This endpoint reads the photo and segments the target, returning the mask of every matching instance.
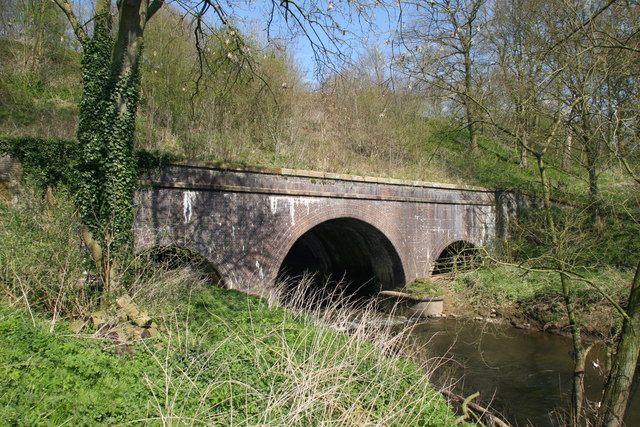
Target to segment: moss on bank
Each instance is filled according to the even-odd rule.
[[[371,344],[333,331],[316,323],[306,316],[271,307],[263,300],[228,290],[206,289],[161,320],[164,330],[161,338],[134,344],[132,354],[117,356],[109,342],[70,334],[65,323],[58,323],[53,334],[48,331],[49,323],[37,318],[33,321],[27,312],[0,304],[0,420],[15,425],[58,424],[80,425],[136,423],[272,425],[435,425],[452,425],[455,417],[442,396],[431,388],[420,368],[405,359],[385,356]]]

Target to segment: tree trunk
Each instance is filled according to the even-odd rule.
[[[565,267],[561,256],[558,252],[559,244],[551,207],[551,191],[542,154],[538,153],[536,156],[541,182],[544,209],[547,229],[552,241],[554,255],[557,259],[563,298],[569,322],[573,348],[574,368],[572,394],[571,417],[571,426],[577,426],[581,423],[583,409],[582,408],[584,400],[584,385],[585,365],[587,353],[582,344],[580,327],[577,320],[573,298],[570,286],[569,278],[564,272]]]
[[[572,425],[576,426],[580,425],[583,411],[582,409],[584,400],[584,382],[586,358],[588,353],[584,348],[581,341],[581,334],[575,313],[575,307],[570,287],[569,278],[561,271],[560,275],[563,297],[568,317],[572,340],[574,357],[574,367],[572,393]]]
[[[589,203],[589,211],[591,215],[592,226],[597,227],[600,223],[600,204],[598,190],[597,164],[599,156],[599,152],[596,140],[589,124],[589,117],[584,105],[581,114],[581,138],[584,145],[586,158],[586,165],[588,173]]]
[[[113,80],[112,84],[114,96],[112,100],[114,111],[112,129],[106,129],[111,135],[107,138],[110,166],[106,168],[105,191],[109,212],[106,214],[117,213],[111,220],[114,243],[114,249],[117,251],[130,243],[133,223],[133,199],[137,176],[134,148],[135,121],[139,96],[139,67],[143,44],[143,33],[146,20],[147,0],[126,0],[120,5],[119,26],[111,60],[111,73]]]
[[[469,147],[471,152],[476,153],[478,150],[478,142],[477,127],[474,121],[473,115],[471,112],[471,108],[469,104],[465,104],[466,108],[466,112],[467,128],[469,133],[470,147]]]
[[[598,187],[598,180],[596,168],[596,164],[595,159],[593,155],[588,152],[592,150],[587,150],[587,163],[589,182],[589,203],[591,215],[591,220],[593,225],[596,226],[600,223],[600,205]]]
[[[116,287],[119,258],[128,256],[132,248],[133,218],[133,198],[137,180],[136,159],[134,153],[134,138],[136,114],[139,95],[139,69],[143,41],[142,37],[147,18],[148,0],[127,0],[119,3],[119,16],[116,36],[112,36],[111,0],[101,0],[96,3],[96,14],[93,36],[85,42],[83,56],[83,93],[81,101],[78,131],[78,139],[81,149],[81,156],[78,168],[78,187],[76,195],[82,220],[86,227],[83,240],[92,242],[92,246],[99,245],[101,256],[97,266],[103,278],[103,291],[107,294]]]
[[[519,97],[516,101],[516,105],[515,114],[517,122],[516,133],[517,147],[519,155],[519,166],[524,169],[528,168],[528,151],[526,147],[528,146],[528,120],[525,114],[525,108],[521,99]]]
[[[526,147],[528,143],[528,137],[526,129],[522,131],[522,135],[521,137],[522,139],[520,143],[520,159],[519,163],[520,167],[524,169],[528,168],[528,152],[526,148]]]
[[[472,95],[472,74],[471,51],[470,41],[462,43],[465,46],[464,51],[465,85],[464,103],[466,116],[467,126],[470,142],[470,151],[476,153],[478,149],[478,133],[473,110],[474,109]]]
[[[598,190],[597,163],[597,151],[595,147],[591,144],[593,143],[585,142],[586,161],[588,174],[589,198],[589,210],[591,214],[592,225],[597,226],[600,221],[600,206]]]
[[[115,40],[111,36],[110,0],[98,2],[96,25],[93,36],[87,44],[83,57],[83,97],[81,104],[78,137],[83,151],[80,168],[81,183],[79,203],[83,219],[96,239],[112,246],[110,253],[117,252],[131,241],[133,215],[133,194],[137,177],[133,143],[137,105],[139,96],[139,63],[142,50],[142,36],[146,19],[147,0],[127,0],[120,3],[117,36]],[[105,255],[108,248],[104,248]]]
[[[622,425],[638,360],[640,348],[640,264],[639,261],[632,283],[628,301],[627,313],[629,318],[624,320],[613,364],[606,383],[601,410],[600,427],[617,427]]]

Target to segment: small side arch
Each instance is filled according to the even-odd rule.
[[[479,247],[470,241],[464,240],[456,240],[444,246],[439,252],[438,258],[434,261],[431,274],[436,275],[448,274],[472,269],[479,265],[480,259]]]
[[[172,270],[189,267],[193,268],[204,276],[208,282],[223,287],[224,283],[221,275],[218,269],[212,262],[199,252],[189,247],[175,244],[157,245],[144,248],[138,255],[150,264],[163,269]]]

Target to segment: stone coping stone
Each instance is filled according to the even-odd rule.
[[[167,166],[177,166],[186,167],[203,168],[223,171],[256,173],[298,177],[360,182],[420,187],[432,188],[455,189],[459,189],[488,192],[494,192],[494,190],[484,187],[461,184],[444,183],[413,180],[406,180],[391,178],[347,174],[286,168],[264,167],[218,166],[206,162],[190,161],[178,162],[168,164]]]
[[[192,191],[247,192],[292,197],[317,197],[417,203],[495,206],[495,192],[484,189],[480,190],[458,187],[438,187],[436,183],[428,186],[417,186],[401,182],[385,183],[373,178],[369,181],[347,176],[348,180],[342,180],[319,172],[316,176],[288,175],[261,171],[257,172],[173,164],[154,172],[141,182],[143,187],[155,187],[177,189]]]

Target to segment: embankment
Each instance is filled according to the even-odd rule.
[[[363,335],[338,333],[317,319],[270,305],[267,301],[229,290],[205,288],[171,309],[155,310],[154,315],[160,330],[159,337],[132,341],[124,354],[117,355],[111,340],[97,337],[88,325],[77,334],[71,333],[67,322],[61,321],[50,331],[51,321],[27,310],[0,304],[0,419],[9,424],[54,424],[59,425],[197,423],[223,425],[316,425],[327,423],[338,425],[453,425],[456,417],[444,398],[430,386],[421,366],[385,351],[381,340],[368,341]]]

